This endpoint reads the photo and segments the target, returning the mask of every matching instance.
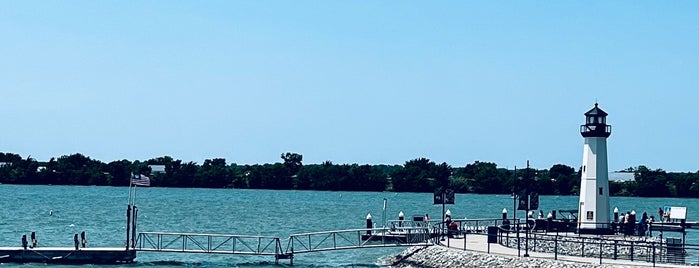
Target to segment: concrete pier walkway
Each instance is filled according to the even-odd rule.
[[[469,234],[456,238],[446,238],[442,241],[439,241],[441,246],[473,252],[512,257],[518,257],[518,249],[506,247],[496,243],[487,244],[487,235],[479,234]],[[655,263],[638,260],[634,261],[622,259],[596,258],[585,257],[564,255],[558,254],[556,259],[560,261],[579,263],[584,263],[596,265],[602,264],[606,266],[629,267],[677,267],[682,265],[667,263]],[[528,258],[546,259],[555,260],[554,253],[534,252],[530,250]],[[519,252],[519,256],[523,257],[526,251],[522,248]],[[688,265],[685,267],[692,267]]]

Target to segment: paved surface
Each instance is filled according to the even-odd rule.
[[[505,256],[524,256],[526,250],[522,249],[518,254],[517,248],[509,248],[496,243],[490,244],[487,243],[487,236],[482,234],[467,234],[464,240],[463,237],[447,239],[440,241],[442,245],[457,249],[479,252]],[[658,263],[654,264],[649,262],[602,258],[603,259],[596,258],[562,255],[558,254],[557,259],[559,260],[580,263],[615,265],[626,267],[674,267],[683,266],[676,264]],[[530,258],[535,258],[554,259],[554,253],[549,253],[535,252],[529,251]],[[464,246],[464,241],[466,242]]]

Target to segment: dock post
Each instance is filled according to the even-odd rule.
[[[372,217],[370,213],[366,216],[366,227],[368,230],[366,231],[367,235],[371,235],[371,228],[373,228],[372,219]]]
[[[131,247],[134,248],[135,248],[135,244],[136,238],[135,239],[136,234],[136,230],[137,218],[138,209],[136,205],[134,205],[133,208],[132,227],[131,240]]]
[[[126,249],[128,252],[130,241],[130,232],[131,214],[131,206],[130,203],[127,207],[127,217],[126,224],[127,222],[126,231],[126,241],[125,246],[126,244]]]

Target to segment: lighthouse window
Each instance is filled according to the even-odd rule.
[[[599,194],[602,195],[603,195],[603,187],[599,187]]]

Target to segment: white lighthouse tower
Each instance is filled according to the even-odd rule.
[[[611,126],[606,124],[606,119],[607,113],[598,107],[596,102],[595,107],[585,113],[586,119],[585,124],[580,127],[581,134],[584,138],[584,143],[579,205],[578,220],[579,233],[598,234],[608,234],[612,232],[610,224],[609,195],[608,169],[607,158],[607,145],[606,141],[611,133]]]

